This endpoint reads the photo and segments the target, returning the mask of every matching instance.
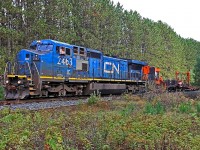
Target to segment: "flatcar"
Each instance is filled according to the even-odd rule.
[[[137,60],[121,59],[123,58],[112,57],[104,55],[101,51],[83,47],[49,39],[42,40],[36,40],[31,43],[29,48],[20,50],[16,57],[16,61],[13,63],[8,62],[6,66],[4,77],[5,97],[7,99],[25,99],[29,97],[41,97],[56,96],[79,95],[89,95],[95,91],[99,91],[103,94],[116,94],[116,93],[145,91],[146,80],[143,77],[143,67],[148,65],[146,62]]]

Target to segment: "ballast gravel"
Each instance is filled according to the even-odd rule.
[[[88,101],[86,100],[75,100],[77,101],[71,100],[73,101],[55,101],[51,102],[53,101],[49,102],[48,101],[46,102],[37,102],[39,103],[35,102],[31,103],[19,104],[8,105],[0,106],[0,110],[5,109],[3,108],[8,108],[13,110],[20,109],[34,110],[45,109],[52,108],[56,108],[65,106],[69,106],[78,105],[80,103],[85,103]]]
[[[5,109],[3,108],[8,108],[12,110],[22,109],[29,110],[38,110],[45,109],[56,108],[68,106],[74,106],[79,104],[83,104],[88,102],[88,99],[81,99],[77,100],[72,100],[64,101],[60,100],[56,101],[37,102],[28,103],[20,104],[15,104],[0,106],[0,110]],[[115,100],[119,100],[121,96],[113,98],[112,96],[107,96],[109,97],[102,97],[101,100],[106,101]]]

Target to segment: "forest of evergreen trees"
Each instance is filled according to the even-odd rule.
[[[32,40],[43,39],[52,39],[100,50],[105,54],[134,59],[147,61],[151,65],[162,68],[162,75],[166,78],[173,78],[175,75],[175,71],[185,72],[188,70],[194,70],[196,63],[197,56],[199,56],[200,42],[190,39],[184,39],[173,30],[168,24],[161,21],[155,22],[149,19],[141,17],[138,12],[128,11],[124,10],[120,4],[115,5],[111,0],[5,0],[0,2],[1,6],[1,11],[0,16],[1,20],[0,25],[0,74],[3,74],[5,63],[10,60],[14,60],[16,53],[22,48],[27,48]]]

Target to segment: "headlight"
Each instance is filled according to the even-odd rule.
[[[21,84],[23,82],[20,80],[19,79],[18,84]]]
[[[38,61],[39,60],[39,56],[36,54],[33,56],[33,60]]]
[[[10,83],[9,82],[9,80],[6,80],[6,84]]]

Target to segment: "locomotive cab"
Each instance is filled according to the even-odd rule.
[[[134,80],[141,81],[143,76],[143,67],[147,65],[147,63],[140,61],[136,60],[133,60],[129,61],[129,76],[131,80]]]
[[[7,64],[4,75],[5,81],[4,80],[5,90],[5,98],[8,99],[23,99],[31,95],[31,94],[36,95],[40,93],[35,89],[39,89],[39,80],[41,72],[43,59],[45,59],[45,57],[49,57],[51,54],[53,49],[53,45],[49,43],[43,43],[39,41],[33,41],[29,49],[23,49],[19,51],[17,55],[14,63],[12,65],[9,61]]]
[[[147,63],[142,61],[136,60],[129,60],[128,63],[128,78],[132,81],[134,82],[130,84],[127,84],[128,86],[127,90],[133,93],[141,92],[145,92],[146,88],[146,86],[145,82],[142,77],[143,77],[143,67],[147,65]]]

